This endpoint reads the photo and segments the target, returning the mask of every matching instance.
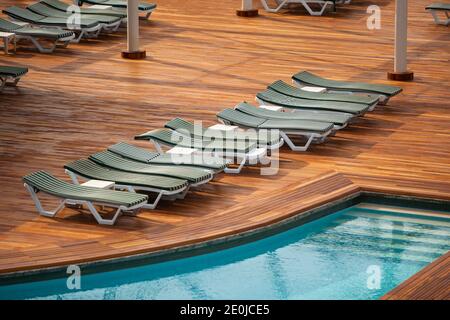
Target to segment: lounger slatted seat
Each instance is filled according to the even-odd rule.
[[[188,180],[192,186],[195,186],[206,183],[213,178],[213,174],[205,169],[180,166],[166,166],[147,164],[124,158],[110,151],[103,151],[90,156],[89,159],[103,166],[122,171],[143,174],[159,175],[164,176]]]
[[[22,67],[4,66],[0,66],[0,90],[1,92],[6,85],[11,86],[16,86],[20,80],[22,76],[23,76],[28,73],[28,68]]]
[[[17,20],[40,26],[53,27],[64,29],[69,29],[68,22],[66,18],[51,17],[46,17],[35,13],[29,10],[24,9],[17,7],[13,6],[3,10],[3,14],[4,13],[14,19]],[[79,32],[79,36],[70,41],[78,43],[83,37],[97,37],[101,30],[103,25],[98,22],[94,20],[89,20],[85,19],[80,21],[79,25],[71,25],[70,31],[75,31]]]
[[[450,25],[450,3],[434,3],[426,7],[426,10],[431,13],[434,19],[436,24],[443,25],[447,26]],[[444,14],[445,18],[441,19],[440,14]]]
[[[335,11],[335,0],[282,0],[276,1],[278,6],[272,7],[269,6],[268,0],[261,0],[262,5],[267,12],[277,12],[284,8],[287,8],[288,5],[295,4],[301,4],[307,10],[310,15],[316,16],[320,16],[329,8]],[[316,4],[319,8],[318,10],[314,10],[314,8],[309,4]]]
[[[231,161],[229,160],[217,157],[208,157],[204,154],[201,158],[197,157],[186,159],[181,163],[174,160],[172,155],[149,151],[146,149],[131,145],[124,142],[120,142],[109,147],[108,150],[123,157],[139,162],[152,164],[163,165],[180,166],[178,165],[197,167],[212,170],[217,173],[224,170]]]
[[[254,132],[243,132],[218,130],[206,128],[180,118],[175,118],[165,124],[165,127],[184,134],[189,135],[194,138],[206,140],[209,139],[232,139],[238,141],[255,141],[258,145],[272,150],[280,148],[280,137],[276,134],[273,138],[269,135],[258,135]]]
[[[74,183],[78,183],[77,175],[87,179],[102,180],[115,182],[117,188],[125,189],[131,192],[135,192],[136,190],[140,190],[148,192],[152,192],[157,194],[156,200],[152,203],[147,203],[144,208],[153,209],[156,207],[162,196],[171,196],[176,195],[183,199],[189,188],[189,184],[187,180],[162,176],[137,174],[133,173],[125,172],[104,167],[89,159],[82,159],[66,164],[64,167],[66,171],[71,177]]]
[[[108,190],[72,184],[66,182],[56,178],[47,172],[41,171],[29,174],[23,178],[24,185],[30,194],[39,213],[44,216],[49,217],[55,217],[65,206],[67,202],[86,205],[99,224],[112,225],[124,210],[136,210],[145,206],[148,200],[148,196],[140,194],[127,192]],[[61,199],[60,205],[54,211],[45,211],[37,195],[39,191]],[[116,207],[117,210],[112,219],[103,219],[93,204],[105,205],[104,206]]]
[[[293,151],[306,151],[313,141],[320,142],[324,141],[327,136],[331,133],[334,127],[332,123],[328,123],[312,121],[279,119],[266,119],[254,116],[232,109],[225,109],[217,114],[218,119],[227,124],[233,124],[245,128],[252,128],[256,130],[264,129],[267,130],[279,130],[279,134]],[[290,135],[301,136],[305,137],[307,140],[305,144],[301,146],[298,146],[291,140]]]
[[[127,1],[125,0],[78,0],[78,4],[81,6],[84,3],[86,3],[94,5],[102,5],[109,6],[117,8],[127,8]],[[139,3],[138,7],[139,11],[145,13],[144,19],[148,19],[149,18],[152,12],[156,9],[157,5],[154,3]]]
[[[268,89],[257,94],[256,101],[264,105],[267,104],[281,106],[285,108],[319,110],[335,111],[349,113],[360,116],[369,111],[369,106],[365,104],[362,104],[343,102],[325,101],[313,100],[290,97],[272,90]]]
[[[66,47],[69,43],[69,42],[75,38],[75,34],[73,32],[69,31],[54,29],[25,26],[22,26],[10,21],[5,20],[0,18],[0,31],[5,32],[14,33],[17,41],[24,39],[30,41],[37,48],[39,52],[44,53],[50,53],[54,51],[57,45],[61,45],[62,47]],[[39,42],[40,39],[47,41],[51,41],[53,43],[49,46],[45,46]]]
[[[285,95],[304,99],[326,101],[344,102],[353,103],[364,104],[368,105],[370,109],[376,106],[378,102],[378,97],[374,97],[357,95],[347,95],[327,93],[320,93],[310,92],[297,88],[286,83],[284,81],[278,80],[268,86],[267,88]]]
[[[105,15],[87,15],[79,14],[82,21],[90,20],[95,21],[104,25],[102,29],[109,31],[116,31],[120,26],[122,19],[118,17],[116,17]],[[63,12],[48,6],[42,3],[34,3],[36,4],[28,5],[27,9],[37,14],[47,17],[52,18],[51,17],[68,19],[74,14],[69,12]]]
[[[125,10],[123,9],[98,9],[86,7],[79,7],[80,13],[84,15],[86,14],[101,15],[106,15],[111,16],[118,17],[122,19],[126,19],[127,18],[127,14]],[[63,12],[68,12],[69,9],[70,11],[70,5],[69,5],[64,2],[57,0],[43,0],[39,3],[43,3],[50,7],[57,9]]]
[[[241,112],[257,117],[266,119],[291,120],[306,120],[330,123],[334,123],[334,129],[341,129],[348,125],[354,117],[354,115],[347,113],[328,111],[313,111],[303,110],[299,112],[281,112],[269,110],[262,108],[258,108],[251,105],[245,102],[235,105],[235,109]]]
[[[147,140],[153,143],[158,152],[163,153],[162,146],[163,145],[173,148],[182,148],[189,151],[194,155],[202,157],[210,155],[220,157],[229,158],[237,161],[237,168],[232,168],[228,167],[224,169],[225,173],[237,174],[241,172],[245,164],[254,164],[265,161],[267,154],[267,148],[258,147],[256,141],[242,141],[227,139],[203,140],[199,139],[195,139],[189,136],[180,134],[178,132],[168,129],[157,129],[134,137],[137,140]]]
[[[253,141],[218,140],[204,140],[192,138],[178,133],[169,129],[156,129],[134,137],[137,140],[150,140],[174,147],[177,146],[179,147],[196,149],[206,151],[213,151],[246,154],[257,147],[257,143]]]
[[[302,71],[292,76],[294,83],[295,83],[301,86],[311,86],[322,87],[332,92],[346,92],[361,93],[374,96],[379,97],[379,104],[386,104],[390,98],[402,92],[402,88],[395,86],[355,82],[340,81],[325,79],[306,71]]]

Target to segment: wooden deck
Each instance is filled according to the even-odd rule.
[[[410,278],[394,289],[383,297],[381,298],[384,300],[398,300],[402,299],[411,300],[450,300],[450,251],[429,265],[420,272]]]
[[[0,96],[0,195],[0,273],[5,273],[154,251],[221,237],[278,221],[359,189],[450,200],[450,120],[449,87],[450,36],[448,28],[436,25],[424,8],[428,1],[410,1],[410,67],[416,74],[416,82],[402,84],[405,92],[393,99],[388,106],[378,108],[322,145],[313,146],[308,152],[298,154],[282,147],[279,175],[260,177],[258,168],[247,168],[239,175],[220,175],[216,181],[191,192],[184,201],[163,202],[157,210],[141,212],[138,217],[122,217],[114,227],[99,227],[91,216],[68,209],[56,219],[39,217],[21,182],[21,176],[35,170],[44,169],[66,179],[62,167],[66,162],[86,156],[119,141],[131,141],[135,134],[159,127],[173,117],[204,120],[207,125],[215,123],[215,112],[245,100],[253,103],[255,94],[273,80],[281,79],[288,81],[293,73],[306,69],[331,78],[387,83],[386,72],[392,68],[394,1],[379,1],[382,11],[382,30],[367,31],[366,22],[368,1],[355,1],[332,15],[313,17],[300,13],[267,14],[261,11],[261,17],[250,19],[237,17],[234,13],[241,1],[205,1],[158,0],[159,7],[149,22],[141,22],[142,46],[150,55],[145,61],[127,61],[120,58],[120,53],[125,47],[125,33],[111,35],[73,45],[49,55],[21,49],[15,56],[0,55],[0,64],[29,66],[30,70],[18,89],[6,88]],[[25,5],[33,1],[5,0],[0,6]],[[445,276],[449,277],[448,264],[437,264]],[[396,298],[408,297],[400,293]]]

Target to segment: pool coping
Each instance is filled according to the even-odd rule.
[[[121,256],[78,263],[74,263],[82,269],[83,274],[88,274],[108,271],[147,264],[152,264],[194,256],[213,252],[233,247],[258,240],[288,230],[338,211],[360,203],[382,203],[386,205],[401,205],[415,208],[423,206],[429,207],[431,205],[439,209],[449,207],[450,201],[447,200],[381,192],[367,191],[360,188],[346,195],[319,205],[272,223],[247,230],[220,237],[165,249]],[[47,267],[12,272],[0,274],[0,279],[4,285],[51,279],[66,276],[67,264],[63,265]],[[409,278],[397,286],[394,290],[409,280]],[[422,270],[412,276],[417,276]]]

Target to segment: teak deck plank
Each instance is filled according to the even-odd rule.
[[[240,1],[196,1],[160,0],[150,22],[141,21],[141,47],[147,50],[149,56],[143,62],[120,59],[120,53],[125,47],[126,36],[123,32],[73,44],[50,55],[20,48],[16,55],[0,55],[0,65],[27,65],[31,70],[16,89],[7,87],[0,96],[0,196],[0,273],[4,273],[153,251],[213,239],[273,223],[361,189],[371,191],[450,200],[450,121],[449,86],[450,36],[447,28],[435,25],[431,17],[424,9],[429,1],[410,1],[409,60],[417,80],[401,84],[405,91],[391,100],[388,106],[381,106],[322,145],[314,145],[308,152],[296,153],[282,147],[279,174],[275,176],[259,176],[259,168],[247,168],[239,175],[221,175],[213,182],[194,190],[182,201],[163,201],[156,211],[143,211],[136,217],[121,217],[114,227],[98,226],[91,216],[68,208],[56,219],[39,217],[21,182],[21,177],[34,170],[45,169],[66,180],[62,167],[66,162],[87,156],[119,141],[126,141],[151,148],[150,144],[132,142],[133,135],[161,126],[173,117],[202,120],[208,125],[215,123],[215,113],[242,101],[254,102],[254,94],[278,78],[289,82],[291,75],[301,70],[308,70],[330,78],[387,83],[386,72],[393,68],[394,1],[380,1],[382,12],[382,29],[370,31],[366,27],[366,1],[354,1],[351,5],[339,7],[338,13],[315,18],[302,13],[268,14],[260,10],[260,17],[249,19],[235,16]],[[430,278],[449,280],[449,254],[388,295],[389,298],[450,298]],[[0,7],[12,5],[25,6],[33,1],[3,0]]]

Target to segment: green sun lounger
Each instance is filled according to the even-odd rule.
[[[117,8],[127,8],[127,1],[125,0],[78,0],[78,3],[80,6],[84,4],[82,3],[87,3],[93,5],[100,5],[109,6]],[[149,18],[152,12],[156,9],[157,5],[154,3],[139,3],[138,8],[139,11],[144,13],[145,14],[144,18],[147,19]]]
[[[221,140],[204,140],[192,138],[188,136],[180,134],[175,131],[168,129],[158,129],[150,131],[143,134],[135,136],[135,140],[150,140],[154,142],[158,151],[161,152],[161,144],[171,147],[179,147],[193,149],[197,149],[203,151],[212,151],[228,153],[237,153],[244,154],[248,153],[257,147],[257,143],[253,141],[240,141],[220,139]]]
[[[200,125],[198,125],[180,118],[175,118],[165,124],[165,127],[186,135],[188,135],[194,138],[206,140],[211,139],[211,140],[218,139],[232,139],[238,141],[254,141],[260,146],[272,150],[280,148],[280,137],[277,135],[271,138],[270,134],[266,135],[259,135],[255,132],[235,131],[228,131],[205,128]]]
[[[131,192],[138,190],[149,192],[156,193],[157,197],[153,203],[148,203],[143,207],[150,209],[155,209],[162,196],[176,196],[183,199],[189,188],[188,180],[169,177],[143,174],[139,174],[121,171],[104,167],[89,159],[82,159],[67,164],[63,167],[70,176],[74,183],[78,183],[78,176],[88,179],[111,181],[120,189],[125,189]]]
[[[67,31],[63,30],[37,27],[23,26],[10,21],[5,20],[0,18],[0,31],[4,32],[13,33],[15,34],[16,40],[18,42],[23,39],[29,41],[37,48],[39,52],[44,53],[50,53],[54,51],[57,45],[61,45],[62,47],[66,47],[69,43],[69,42],[75,38],[75,34],[71,31]],[[39,42],[42,40],[53,43],[49,46],[45,46]]]
[[[237,125],[244,128],[251,128],[257,130],[265,129],[266,130],[279,130],[279,134],[293,151],[306,151],[312,142],[321,142],[325,140],[327,136],[331,134],[334,126],[332,123],[312,121],[283,119],[266,119],[250,115],[239,111],[240,110],[226,109],[217,114],[218,119],[226,124]],[[306,141],[304,145],[299,146],[294,143],[290,137],[292,135],[305,137]]]
[[[380,104],[386,104],[390,98],[402,92],[402,88],[395,86],[356,82],[339,81],[322,78],[306,71],[305,71],[294,74],[292,78],[295,84],[302,86],[312,86],[325,88],[331,92],[344,92],[359,93],[368,95],[378,97]]]
[[[352,103],[365,104],[369,106],[369,110],[373,109],[377,104],[379,99],[376,97],[356,95],[348,95],[327,93],[323,93],[309,92],[292,86],[284,82],[285,81],[278,80],[269,85],[267,88],[285,95],[297,98],[313,100],[325,101],[344,102]]]
[[[0,66],[0,93],[6,85],[11,86],[16,86],[20,80],[22,76],[23,76],[28,73],[28,68],[22,67],[4,66]]]
[[[434,19],[436,24],[443,25],[447,26],[450,25],[450,3],[434,3],[428,6],[427,5],[426,10],[431,13]],[[440,14],[443,14],[443,18],[440,17]]]
[[[239,111],[256,117],[273,120],[306,120],[330,123],[334,123],[334,129],[337,130],[341,129],[347,126],[351,121],[354,117],[354,115],[347,113],[328,111],[317,111],[301,110],[298,112],[281,112],[260,108],[255,107],[245,102],[242,102],[235,106],[235,109]]]
[[[213,177],[212,172],[205,169],[181,166],[167,166],[148,164],[124,158],[110,151],[103,151],[90,156],[89,159],[100,165],[121,171],[143,174],[158,175],[188,180],[191,186],[197,186],[209,182]]]
[[[112,16],[120,18],[126,21],[127,15],[126,10],[118,8],[104,9],[98,9],[86,7],[79,7],[80,14],[86,15],[84,14],[103,15]],[[43,0],[39,3],[43,3],[48,6],[56,9],[63,12],[68,12],[71,6],[64,2],[57,0]]]
[[[79,14],[81,21],[95,21],[103,25],[103,30],[110,31],[116,31],[120,26],[122,22],[122,18],[112,16],[104,15],[89,15]],[[42,3],[35,3],[28,6],[27,9],[35,13],[46,17],[53,18],[61,18],[68,19],[73,16],[73,13],[67,12],[63,12],[48,6]]]
[[[225,139],[206,140],[196,139],[169,129],[156,129],[134,137],[137,140],[147,140],[153,143],[158,152],[163,153],[162,144],[173,149],[167,152],[178,153],[186,152],[190,155],[203,157],[206,152],[206,157],[214,156],[228,158],[236,160],[238,164],[237,168],[226,167],[223,172],[236,174],[240,173],[245,164],[255,164],[263,162],[266,158],[267,154],[267,148],[258,147],[256,141],[248,141]]]
[[[297,98],[285,95],[275,91],[268,89],[257,94],[256,101],[264,105],[274,105],[281,106],[285,108],[313,110],[321,110],[343,112],[353,114],[357,116],[362,116],[369,110],[369,106],[366,104],[362,104],[343,102],[313,100]]]
[[[52,17],[46,17],[35,13],[29,10],[21,8],[14,6],[6,8],[2,12],[14,19],[25,22],[35,25],[49,27],[55,27],[65,29],[79,33],[78,37],[77,37],[70,41],[78,43],[83,37],[97,37],[101,30],[103,26],[102,24],[94,20],[88,20],[86,19],[79,21],[80,23],[76,25],[68,25],[67,22],[68,22],[66,18]]]
[[[181,162],[176,160],[172,155],[150,151],[124,142],[120,142],[109,147],[108,150],[123,157],[139,162],[159,165],[176,166],[186,166],[202,168],[214,171],[216,174],[222,171],[233,161],[217,157],[209,157],[205,155],[201,157],[190,157]]]
[[[113,225],[123,211],[137,210],[145,206],[148,200],[148,196],[136,193],[108,190],[92,187],[83,186],[75,184],[71,184],[56,178],[43,170],[29,174],[23,178],[24,186],[30,194],[40,215],[48,217],[54,217],[64,208],[67,203],[74,204],[86,205],[89,210],[99,224],[109,225]],[[39,191],[55,197],[61,199],[60,205],[54,211],[45,211],[37,195]],[[118,208],[112,219],[103,219],[93,204]]]

